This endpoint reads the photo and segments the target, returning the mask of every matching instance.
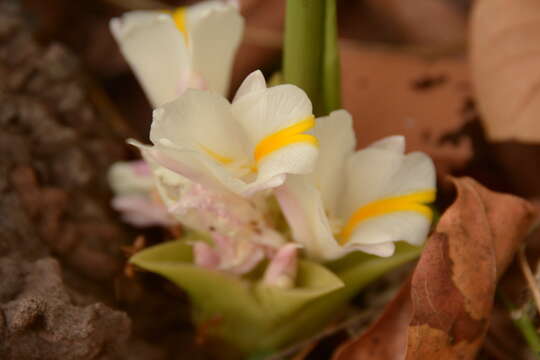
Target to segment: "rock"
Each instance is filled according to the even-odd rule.
[[[0,310],[4,318],[3,340],[0,344],[0,353],[7,359],[64,359],[68,360],[95,359],[105,353],[114,354],[123,346],[129,334],[130,321],[125,313],[112,310],[99,302],[85,306],[75,305],[71,299],[62,280],[60,267],[57,261],[51,258],[43,258],[33,263],[23,262],[16,268],[11,268],[16,272],[24,269],[25,274],[22,280],[22,288],[12,300],[0,305]],[[10,278],[17,274],[6,274]]]

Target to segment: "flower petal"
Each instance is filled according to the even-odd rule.
[[[211,158],[216,156],[224,158],[237,160],[245,155],[245,136],[243,130],[237,123],[232,116],[229,103],[220,95],[204,91],[190,89],[177,99],[155,110],[153,114],[153,120],[149,138],[155,145],[163,144],[163,138],[182,147],[204,153]]]
[[[430,157],[423,153],[419,152],[413,152],[406,155],[401,166],[392,179],[382,194],[385,197],[402,195],[425,190],[434,190],[436,186],[436,172],[434,164]]]
[[[231,70],[235,54],[243,35],[244,21],[237,8],[233,5],[218,1],[206,1],[189,7],[187,13],[187,26],[190,42],[189,46],[191,50],[194,70],[205,79],[209,89],[223,95],[227,95],[230,79]]]
[[[345,183],[344,171],[345,159],[354,151],[356,144],[356,140],[353,127],[351,114],[344,110],[333,111],[328,117],[318,118],[314,130],[314,134],[318,139],[320,152],[314,172],[309,176],[313,179],[313,183],[319,188],[322,194],[324,207],[327,212],[333,216],[337,216],[337,201],[341,196]]]
[[[431,159],[423,153],[400,154],[403,148],[400,140],[394,137],[377,143],[351,156],[347,164],[347,187],[344,200],[346,210],[344,218],[348,219],[340,237],[340,243],[346,247],[382,245],[376,249],[364,250],[374,254],[391,254],[391,249],[388,244],[402,240],[415,245],[420,245],[428,234],[431,222],[431,210],[426,204],[434,200],[435,190],[435,170]]]
[[[236,99],[232,107],[233,114],[245,130],[249,141],[252,155],[258,169],[257,179],[251,186],[255,188],[260,188],[262,184],[270,182],[273,186],[280,185],[284,179],[284,174],[304,174],[312,171],[318,154],[316,137],[303,133],[313,127],[312,108],[311,103],[305,93],[297,87],[292,85],[281,85],[264,90],[247,92],[242,91],[241,96]],[[258,75],[253,75],[255,82]]]
[[[395,251],[395,245],[392,241],[387,243],[376,244],[370,245],[359,245],[354,247],[355,250],[363,251],[363,252],[374,255],[382,257],[389,257],[393,255]]]
[[[387,188],[389,184],[402,165],[404,156],[395,152],[376,148],[369,147],[352,155],[347,159],[345,172],[346,186],[340,209],[339,209],[341,217],[348,218],[357,209],[363,205],[380,198]],[[401,179],[395,179],[397,182]]]
[[[193,260],[196,265],[203,268],[210,269],[216,269],[219,267],[220,259],[219,255],[216,250],[211,247],[208,243],[201,241],[196,241],[193,245]]]
[[[261,91],[253,91],[238,98],[232,105],[232,112],[243,128],[244,128],[254,150],[257,144],[266,137],[300,122],[312,115],[312,106],[310,101],[304,91],[293,85],[280,85]]]
[[[268,265],[263,276],[263,283],[272,286],[276,286],[282,288],[290,288],[294,287],[298,264],[298,245],[292,243],[288,243],[280,248]]]
[[[135,73],[152,104],[156,107],[174,99],[179,95],[180,86],[183,80],[185,82],[191,71],[190,59],[186,49],[183,35],[177,28],[171,16],[165,13],[156,11],[134,11],[125,14],[119,18],[112,19],[110,23],[111,30],[120,47],[121,51]]]
[[[368,147],[373,148],[377,148],[382,150],[386,150],[395,152],[399,154],[404,154],[405,148],[405,137],[400,135],[396,135],[394,136],[390,136],[377,141],[373,143]]]
[[[325,213],[320,192],[315,188],[306,176],[289,176],[285,184],[274,191],[293,234],[294,240],[302,245],[308,258],[322,261],[331,260],[341,257],[345,252],[334,238],[331,226]]]
[[[266,90],[266,82],[264,76],[260,70],[256,70],[247,76],[242,83],[238,89],[236,93],[234,98],[233,103],[239,100],[246,95],[259,91]]]
[[[197,182],[201,181],[201,176],[211,179],[214,184],[220,184],[230,190],[238,193],[244,189],[245,183],[238,178],[249,171],[246,147],[246,140],[243,130],[232,117],[230,110],[230,104],[222,97],[214,93],[195,90],[190,89],[179,98],[154,111],[154,116],[150,136],[158,151],[166,155],[187,171],[180,174]],[[178,171],[163,162],[163,156],[157,156],[156,161],[173,171]],[[214,187],[205,180],[204,186]]]
[[[295,144],[276,151],[269,155],[259,163],[258,170],[258,175],[256,181],[250,184],[245,192],[247,194],[267,188],[273,188],[279,186],[285,182],[285,174],[304,174],[312,171],[318,155],[318,150],[315,146],[308,144]]]
[[[119,195],[136,193],[143,194],[149,193],[154,187],[152,174],[148,165],[145,161],[141,160],[136,161],[120,162],[114,163],[110,168],[108,174],[108,180],[115,194]]]
[[[400,241],[405,241],[413,245],[421,245],[425,240],[430,228],[431,223],[431,219],[414,212],[404,212],[396,212],[367,219],[357,226],[347,244],[356,245],[372,245]]]
[[[115,196],[111,203],[112,208],[120,212],[124,221],[138,227],[156,226],[168,226],[174,224],[174,220],[167,211],[166,207],[161,203],[152,200],[149,196],[139,195],[123,195],[121,196]]]
[[[434,190],[436,184],[435,170],[432,160],[425,154],[418,152],[402,155],[398,152],[371,146],[363,150],[357,152],[348,159],[346,172],[347,184],[346,195],[344,199],[346,215],[350,214],[359,207],[378,199],[399,196],[421,191]]]

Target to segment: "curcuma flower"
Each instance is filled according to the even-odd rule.
[[[235,5],[230,2],[216,1],[206,1],[186,8],[182,7],[171,11],[133,11],[111,20],[110,28],[124,56],[137,76],[153,106],[156,107],[173,100],[188,88],[208,89],[223,95],[227,94],[232,63],[243,33],[244,22]]]
[[[379,141],[362,150],[355,152],[355,141],[351,117],[345,110],[332,112],[330,116],[318,119],[314,132],[320,142],[320,154],[314,172],[310,175],[289,177],[286,183],[275,192],[291,227],[295,240],[302,244],[308,257],[322,261],[334,260],[352,251],[358,250],[387,258],[394,253],[396,241],[405,241],[414,245],[421,245],[427,236],[432,219],[432,211],[427,204],[435,200],[435,170],[431,159],[423,153],[415,152],[404,155],[404,137],[392,136]]]
[[[190,89],[174,101],[166,104],[154,111],[150,135],[153,147],[138,144],[146,160],[160,167],[165,168],[183,178],[217,192],[227,191],[242,196],[250,196],[259,191],[279,186],[284,183],[287,174],[305,174],[312,171],[318,154],[318,142],[315,136],[305,133],[315,125],[311,102],[301,89],[292,85],[283,85],[267,88],[263,75],[259,70],[248,76],[239,89],[231,105],[224,97],[212,92]]]

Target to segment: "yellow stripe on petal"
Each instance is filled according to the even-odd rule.
[[[170,11],[167,11],[172,17],[178,30],[183,34],[186,45],[188,44],[188,35],[186,23],[186,16],[187,8],[185,7],[179,7],[174,10]]]
[[[266,156],[280,149],[293,144],[300,143],[307,143],[318,147],[318,141],[315,136],[307,134],[303,134],[303,132],[312,128],[315,124],[315,117],[311,114],[309,117],[291,126],[276,132],[268,136],[259,142],[256,147],[254,153],[254,158],[257,163]]]
[[[384,215],[396,212],[416,212],[426,217],[431,221],[433,216],[432,211],[429,206],[424,204],[435,201],[435,190],[426,190],[400,196],[392,197],[374,201],[363,206],[356,210],[342,230],[338,240],[341,245],[345,245],[356,228],[362,222],[370,218]]]
[[[235,161],[231,158],[220,154],[203,145],[199,145],[208,155],[218,162],[224,165],[227,165]]]

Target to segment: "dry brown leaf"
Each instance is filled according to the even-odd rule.
[[[467,136],[460,136],[454,141],[443,140],[450,134],[457,134],[463,129],[469,120],[467,111],[472,102],[467,64],[464,59],[447,57],[434,59],[418,53],[356,45],[350,42],[342,42],[341,51],[343,99],[343,107],[354,116],[359,148],[386,136],[399,134],[407,137],[407,150],[419,150],[428,153],[434,160],[440,172],[448,173],[452,170],[463,168],[473,155],[472,140]]]
[[[457,200],[444,214],[428,242],[409,283],[405,285],[392,303],[388,305],[383,315],[365,334],[343,346],[335,355],[334,360],[376,359],[380,360],[449,359],[473,359],[481,346],[488,326],[497,280],[507,267],[534,219],[535,211],[529,203],[515,196],[492,192],[470,178],[453,179],[457,192]]]
[[[540,81],[540,68],[538,64],[540,60],[540,2],[536,0],[479,0],[475,2],[472,19],[471,61],[479,105],[489,137],[494,141],[515,140],[523,142],[540,142]]]
[[[407,1],[397,0],[365,0],[366,6],[372,16],[377,16],[386,21],[386,26],[393,28],[396,35],[408,43],[446,49],[462,48],[466,38],[466,17],[462,8],[456,5],[456,1],[438,0],[411,0]]]

